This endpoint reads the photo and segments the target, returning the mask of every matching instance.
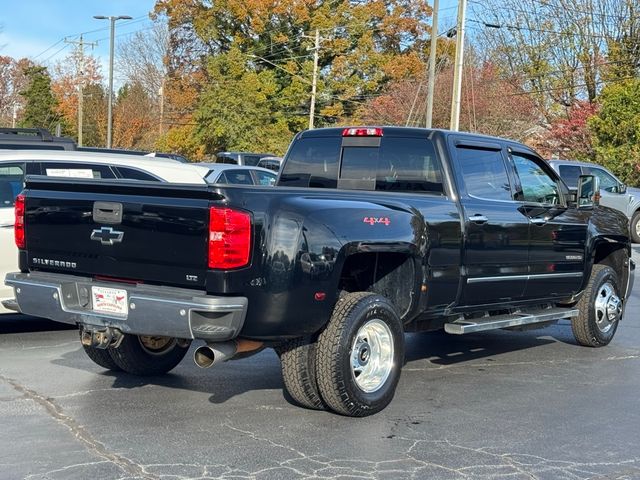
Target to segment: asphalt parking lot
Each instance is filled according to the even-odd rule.
[[[293,407],[284,395],[278,359],[271,350],[247,359],[229,362],[211,370],[199,370],[189,356],[168,376],[143,379],[107,373],[87,360],[73,330],[42,331],[16,316],[0,320],[0,479],[254,479],[338,478],[343,479],[640,479],[640,281],[638,281],[625,317],[612,344],[599,350],[575,346],[568,321],[543,330],[515,333],[502,331],[458,337],[438,333],[409,335],[407,362],[394,402],[380,414],[360,420]]]

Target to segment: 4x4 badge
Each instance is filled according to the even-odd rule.
[[[96,229],[92,231],[90,238],[95,241],[99,241],[103,245],[113,245],[116,243],[121,243],[125,232],[117,231],[110,227],[101,227],[100,229]]]

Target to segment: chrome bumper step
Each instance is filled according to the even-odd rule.
[[[532,310],[523,310],[515,313],[502,315],[489,316],[473,319],[461,319],[445,324],[445,331],[450,334],[460,335],[469,333],[529,325],[548,322],[578,316],[580,310],[569,308],[557,308],[552,308]]]

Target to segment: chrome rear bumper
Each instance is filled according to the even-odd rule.
[[[87,277],[38,272],[6,274],[5,284],[14,288],[15,298],[22,313],[47,318],[57,322],[95,327],[114,327],[126,333],[142,335],[167,336],[187,339],[203,339],[209,341],[223,341],[232,339],[239,335],[245,319],[248,302],[245,297],[223,297],[207,295],[203,292],[179,288],[139,284],[135,285],[97,281]],[[92,309],[91,286],[98,286],[126,290],[128,301],[128,313],[124,315],[97,312]]]

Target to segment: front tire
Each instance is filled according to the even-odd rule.
[[[633,243],[640,243],[640,210],[633,215],[630,224],[630,232]]]
[[[169,337],[151,336],[141,336],[129,334],[124,334],[124,338],[117,348],[109,348],[109,352],[115,364],[122,370],[128,373],[141,376],[147,376],[164,374],[176,367],[185,356],[189,348],[190,340],[181,340]]]
[[[580,314],[572,319],[572,330],[577,343],[583,346],[598,347],[608,345],[616,333],[622,310],[622,301],[620,297],[616,272],[609,266],[598,264],[593,266],[589,282],[577,306]]]
[[[335,413],[355,417],[362,417],[374,414],[384,409],[393,399],[404,359],[404,337],[403,326],[392,304],[385,298],[376,294],[365,292],[347,293],[338,300],[329,323],[318,339],[316,358],[316,363],[318,386],[323,400]]]

